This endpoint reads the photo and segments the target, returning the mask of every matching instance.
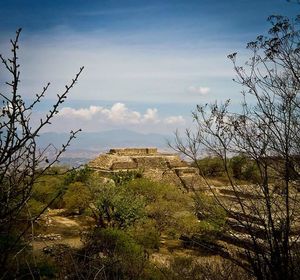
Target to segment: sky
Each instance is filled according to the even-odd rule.
[[[33,121],[37,120],[51,104],[57,93],[61,93],[65,85],[74,77],[80,66],[86,67],[54,122],[45,130],[63,132],[81,127],[85,132],[124,128],[141,132],[169,133],[189,126],[191,122],[191,112],[196,105],[231,98],[234,107],[239,105],[241,88],[231,80],[234,76],[233,66],[227,58],[228,53],[238,52],[241,65],[249,55],[245,48],[246,44],[257,36],[266,33],[269,26],[266,20],[269,15],[276,14],[294,16],[300,11],[300,5],[282,0],[193,0],[63,0],[42,1],[24,0],[2,0],[0,8],[0,54],[9,55],[9,39],[13,37],[16,29],[22,27],[20,42],[21,85],[20,92],[25,100],[30,100],[47,82],[51,83],[45,102],[37,108],[32,117]],[[0,88],[4,90],[3,83],[7,77],[5,71],[1,68]]]

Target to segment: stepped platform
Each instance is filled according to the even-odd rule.
[[[111,149],[105,154],[101,154],[96,158],[87,163],[89,167],[99,172],[102,176],[107,177],[114,173],[122,171],[137,171],[142,173],[144,177],[157,181],[162,181],[173,184],[178,185],[187,189],[191,188],[198,189],[204,184],[196,168],[190,166],[187,162],[183,160],[176,154],[166,153],[162,153],[157,150],[157,148],[152,148],[117,148]]]

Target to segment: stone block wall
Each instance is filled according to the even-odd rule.
[[[109,168],[112,170],[128,170],[137,169],[138,167],[137,163],[132,161],[133,162],[127,161],[128,162],[124,161],[126,162],[115,162],[111,164],[113,165]]]
[[[157,148],[113,148],[115,149],[110,149],[109,154],[111,154],[123,156],[131,156],[136,155],[134,156],[141,155],[139,156],[148,155],[156,155],[157,153]]]

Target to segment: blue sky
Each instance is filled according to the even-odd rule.
[[[51,100],[73,76],[82,64],[86,67],[77,86],[72,92],[56,122],[49,129],[64,131],[69,127],[80,126],[87,131],[96,131],[122,127],[144,132],[165,132],[188,126],[190,121],[190,112],[196,104],[231,98],[234,104],[238,104],[240,99],[240,88],[231,81],[234,75],[230,61],[226,58],[227,54],[238,51],[241,62],[248,56],[244,45],[260,34],[265,33],[268,27],[267,17],[272,14],[279,14],[293,16],[299,12],[300,5],[282,0],[214,0],[185,0],[153,1],[137,0],[108,0],[88,1],[78,0],[60,1],[2,0],[0,9],[1,13],[0,26],[0,52],[7,55],[8,42],[18,27],[22,27],[20,58],[22,69],[22,84],[21,91],[26,99],[30,99],[48,81],[53,82],[46,98]]]

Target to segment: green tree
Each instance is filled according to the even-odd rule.
[[[84,166],[78,169],[73,169],[68,172],[67,173],[64,179],[64,184],[67,185],[68,185],[75,182],[79,182],[86,183],[90,178],[93,172],[87,165],[84,165]]]
[[[65,207],[69,213],[73,213],[82,214],[86,208],[90,205],[91,201],[92,195],[86,185],[81,182],[74,182],[69,185],[63,197],[63,200],[65,204]]]
[[[137,196],[129,189],[109,183],[104,183],[98,180],[97,181],[97,176],[91,180],[89,186],[92,191],[93,195],[93,211],[97,221],[98,226],[106,228],[106,227],[110,227],[125,228],[131,225],[136,221],[143,218],[145,215],[144,209],[145,203],[144,199],[140,196]]]
[[[61,197],[56,197],[59,196],[57,195],[64,192],[64,188],[63,179],[62,175],[45,175],[41,177],[40,177],[38,181],[34,184],[33,189],[32,196],[29,200],[35,199],[35,200],[40,202],[45,205],[48,205],[54,198],[58,198],[50,205],[49,206],[53,208],[54,208],[58,206],[61,206]],[[51,170],[50,173],[52,172]]]
[[[155,222],[157,228],[160,233],[163,232],[178,237],[182,234],[190,234],[193,232],[197,232],[199,224],[197,219],[194,214],[194,202],[192,197],[187,194],[183,195],[182,191],[175,186],[159,182],[154,182],[143,178],[134,180],[125,185],[125,188],[132,191],[137,196],[142,196],[145,201],[145,209],[147,217]]]
[[[205,157],[207,158],[199,159],[196,165],[194,162],[193,166],[199,166],[200,171],[201,169],[201,173],[203,176],[212,177],[221,177],[225,175],[225,171],[223,163],[221,159],[217,157]]]

